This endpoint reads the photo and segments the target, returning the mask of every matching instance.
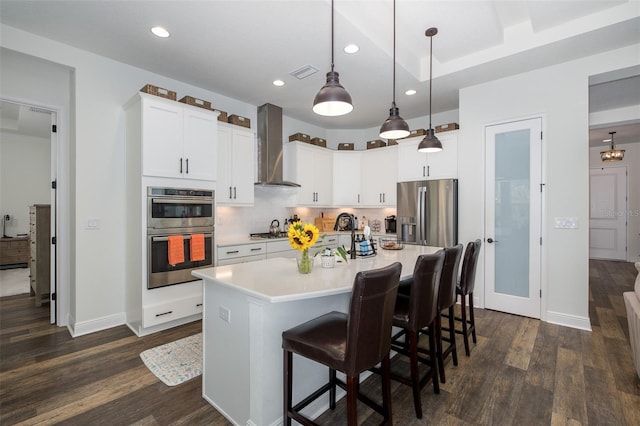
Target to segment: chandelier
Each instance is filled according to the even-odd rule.
[[[600,153],[602,162],[608,162],[621,161],[624,157],[625,150],[616,150],[614,146],[614,134],[617,132],[608,132],[611,136],[610,140],[611,144],[611,150],[603,151]]]

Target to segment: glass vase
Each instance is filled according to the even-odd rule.
[[[308,249],[301,252],[300,256],[297,260],[298,272],[302,274],[307,274],[312,272],[313,266],[313,259],[309,257]]]

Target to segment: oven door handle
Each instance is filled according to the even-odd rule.
[[[154,242],[159,242],[168,241],[168,236],[151,236],[151,240]],[[183,239],[185,240],[189,240],[191,239],[191,235],[183,235]],[[213,234],[208,233],[204,233],[206,239],[207,238],[211,238]]]
[[[173,199],[159,198],[152,198],[151,201],[156,204],[192,204],[196,205],[209,204],[213,201],[211,198],[203,198],[195,200],[191,199],[179,199],[171,198]]]

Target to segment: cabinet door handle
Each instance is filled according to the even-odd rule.
[[[426,177],[426,166],[423,166],[423,177]]]
[[[186,162],[186,174],[190,173],[189,172],[189,160],[187,157]]]
[[[233,190],[233,199],[234,199],[238,198],[236,197],[237,193],[236,195],[236,189],[237,189],[234,185]]]
[[[257,248],[253,248],[249,249],[253,252],[256,251],[260,251],[263,249],[259,247]]]
[[[360,194],[358,194],[357,197],[357,202],[359,205],[360,201]]]
[[[227,251],[226,254],[236,254],[240,252],[237,250],[233,250],[235,251]]]
[[[230,185],[229,190],[229,199],[232,199],[232,188]]]
[[[184,173],[183,172],[183,160],[184,159],[180,158],[180,174]]]
[[[169,311],[161,313],[154,315],[157,317],[158,317],[171,314],[174,312],[172,311]]]
[[[427,177],[430,176],[430,166],[427,166]]]
[[[386,193],[383,193],[382,196],[383,203],[386,203]]]
[[[204,305],[202,303],[198,303],[197,302],[196,307],[200,307]]]

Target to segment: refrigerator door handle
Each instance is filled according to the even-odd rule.
[[[419,187],[418,194],[418,212],[417,229],[417,241],[419,245],[424,245],[426,237],[426,231],[425,227],[426,221],[425,222],[426,208],[426,195],[427,187]]]

